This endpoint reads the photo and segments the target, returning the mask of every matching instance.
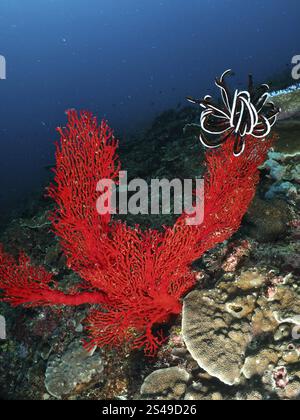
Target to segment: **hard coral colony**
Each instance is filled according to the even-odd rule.
[[[195,275],[191,269],[191,263],[217,244],[227,239],[239,228],[242,218],[254,196],[259,177],[258,167],[262,164],[274,139],[270,135],[263,143],[248,135],[245,144],[245,153],[237,158],[231,153],[237,138],[232,134],[217,150],[207,152],[206,158],[207,170],[205,181],[205,209],[204,222],[196,227],[187,224],[188,215],[181,215],[173,227],[165,227],[163,231],[149,230],[144,231],[139,227],[132,228],[119,221],[112,220],[110,214],[100,216],[96,209],[96,202],[99,197],[96,188],[99,179],[108,178],[117,181],[120,165],[117,154],[118,143],[105,121],[99,127],[97,119],[87,112],[78,113],[69,110],[67,127],[59,130],[61,140],[56,152],[55,184],[48,191],[57,204],[57,210],[51,216],[54,230],[60,239],[62,248],[67,258],[68,266],[83,278],[85,283],[68,294],[59,290],[59,283],[44,268],[33,266],[28,257],[22,254],[17,262],[0,248],[0,287],[3,291],[2,300],[14,306],[21,305],[28,307],[59,305],[93,305],[87,320],[89,338],[88,346],[119,346],[126,342],[133,349],[144,348],[145,354],[154,355],[164,338],[157,326],[169,321],[171,316],[181,312],[181,298],[192,288],[196,281]]]

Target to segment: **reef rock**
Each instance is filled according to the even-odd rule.
[[[249,235],[260,242],[272,242],[284,238],[288,232],[288,224],[291,220],[291,214],[288,206],[286,202],[277,199],[271,200],[262,200],[256,196],[248,211],[246,217],[246,222],[248,223],[249,231]]]
[[[272,97],[272,100],[276,105],[277,106],[281,108],[281,112],[279,118],[280,121],[292,118],[293,117],[298,117],[300,114],[300,92],[299,90],[295,90],[287,93],[283,91],[282,94],[275,97]]]
[[[270,178],[274,183],[269,188],[265,195],[266,199],[281,198],[287,200],[295,200],[299,197],[300,187],[300,154],[298,153],[291,155],[281,153],[271,152],[269,154],[269,158],[262,167],[268,173]]]
[[[300,244],[298,240],[287,244],[283,242],[277,243],[272,243],[271,245],[261,244],[257,244],[257,246],[253,248],[252,252],[252,256],[259,261],[264,261],[264,264],[267,264],[270,269],[276,268],[288,272],[298,275],[300,274]]]
[[[101,355],[98,353],[87,352],[83,347],[81,341],[75,341],[69,345],[69,346],[64,354],[55,356],[49,359],[45,376],[45,385],[49,394],[59,399],[75,394],[86,389],[90,386],[102,380],[102,377],[104,365]]]

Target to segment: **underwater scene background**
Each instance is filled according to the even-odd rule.
[[[255,0],[251,1],[227,0],[29,0],[2,0],[0,7],[0,87],[2,102],[0,117],[1,152],[0,157],[0,293],[4,301],[0,302],[0,399],[67,400],[298,400],[300,396],[300,263],[299,259],[300,121],[300,6],[299,1]],[[184,229],[183,219],[171,213],[156,215],[131,214],[98,219],[90,211],[96,198],[87,194],[87,180],[106,175],[111,178],[118,164],[116,153],[131,179],[187,179],[204,177],[207,195],[203,227]],[[232,93],[250,91],[248,76],[252,73],[255,87],[268,83],[273,109],[265,109],[260,101],[264,90],[256,98],[257,126],[261,131],[266,117],[272,122],[272,110],[280,110],[276,124],[263,142],[249,133],[245,135],[245,151],[238,157],[232,153],[242,135],[211,151],[199,141],[201,107],[187,102],[187,97],[220,98],[220,86],[212,84],[227,68],[234,71],[234,77],[226,78],[226,89]],[[213,106],[208,98],[201,108],[208,107],[209,128],[219,129],[215,106],[223,110],[224,96]],[[118,151],[111,132],[95,126],[88,114],[75,115],[73,109],[90,111],[99,120],[106,119],[119,143]],[[231,122],[237,126],[248,102],[242,94],[237,115]],[[246,116],[241,125],[247,128],[250,123]],[[66,127],[65,131],[57,133],[56,127]],[[61,141],[61,149],[55,149],[55,142]]]

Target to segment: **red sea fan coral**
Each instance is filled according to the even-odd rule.
[[[55,184],[48,191],[57,204],[57,210],[52,216],[53,227],[60,239],[70,267],[85,280],[85,286],[68,295],[60,292],[52,276],[42,268],[33,267],[23,254],[18,262],[0,250],[0,287],[4,294],[3,299],[15,305],[23,304],[29,306],[60,304],[68,305],[97,304],[88,316],[87,327],[90,337],[89,346],[118,345],[126,342],[133,348],[144,348],[147,354],[153,355],[163,340],[161,332],[155,333],[156,327],[168,321],[170,316],[179,314],[181,310],[180,299],[195,285],[195,277],[190,268],[191,263],[217,244],[229,238],[239,227],[243,216],[252,200],[259,177],[258,167],[264,160],[271,141],[259,142],[252,138],[248,139],[246,152],[238,158],[232,156],[232,141],[228,141],[218,150],[207,154],[207,174],[205,182],[205,222],[198,226],[191,226],[186,223],[188,216],[184,214],[173,227],[165,228],[163,232],[148,230],[144,232],[138,227],[132,228],[123,223],[111,220],[110,214],[100,216],[95,208],[98,195],[96,188],[99,179],[107,178],[117,181],[120,167],[116,153],[117,143],[112,132],[104,121],[99,128],[95,117],[85,112],[79,115],[74,111],[68,111],[68,127],[59,130],[61,141],[57,147]]]

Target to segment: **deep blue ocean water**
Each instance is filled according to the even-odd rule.
[[[0,80],[1,109],[0,116],[0,137],[1,141],[0,170],[1,189],[0,194],[1,213],[6,213],[19,206],[32,191],[41,188],[47,175],[44,166],[53,163],[54,145],[56,138],[55,127],[65,122],[65,110],[69,108],[87,109],[102,117],[106,117],[114,128],[124,136],[145,126],[163,110],[183,104],[186,95],[200,96],[214,92],[212,80],[228,68],[233,68],[237,74],[236,81],[240,86],[249,72],[253,73],[258,81],[263,81],[288,69],[293,56],[300,53],[300,0],[92,0],[0,0],[0,54],[5,57],[7,65],[7,80]]]

